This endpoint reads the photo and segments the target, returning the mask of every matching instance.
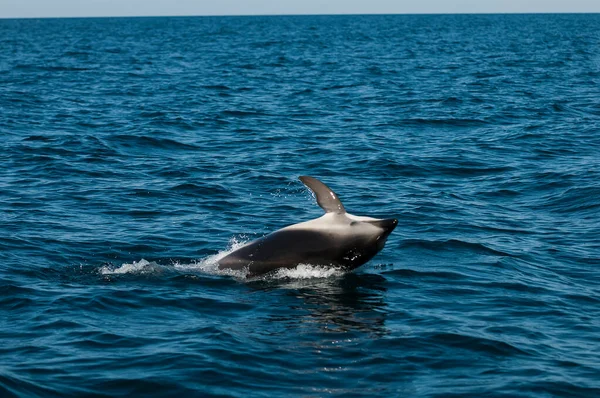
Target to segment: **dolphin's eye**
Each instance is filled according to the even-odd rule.
[[[352,221],[350,224],[350,226],[354,226],[354,225],[358,224],[358,221]]]

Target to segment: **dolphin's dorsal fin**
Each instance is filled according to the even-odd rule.
[[[302,176],[298,178],[315,194],[318,205],[328,213],[334,212],[333,213],[343,214],[346,212],[343,205],[336,194],[326,185],[313,177],[306,176]]]

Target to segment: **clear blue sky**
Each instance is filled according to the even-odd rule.
[[[489,13],[540,12],[600,12],[600,0],[0,0],[0,18],[21,17],[62,17],[85,16],[137,16],[160,15],[248,15],[281,14],[311,14],[418,13]]]

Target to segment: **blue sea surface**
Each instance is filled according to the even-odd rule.
[[[0,20],[0,397],[136,396],[331,397],[451,396],[464,397],[600,397],[600,15],[402,15],[394,16],[310,16]],[[399,224],[380,254],[352,274],[308,265],[253,280],[217,271],[215,260],[242,244],[284,226],[321,216],[322,212],[298,178],[310,174],[333,187],[351,214],[398,218]]]

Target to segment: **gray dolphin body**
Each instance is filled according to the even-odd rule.
[[[248,270],[248,277],[263,274],[282,268],[293,268],[300,264],[341,267],[347,270],[352,270],[366,263],[382,250],[389,235],[397,225],[397,219],[378,219],[352,215],[346,212],[337,195],[327,186],[315,178],[303,176],[299,179],[316,195],[318,205],[327,212],[322,217],[283,228],[243,246],[218,261],[219,269]]]

